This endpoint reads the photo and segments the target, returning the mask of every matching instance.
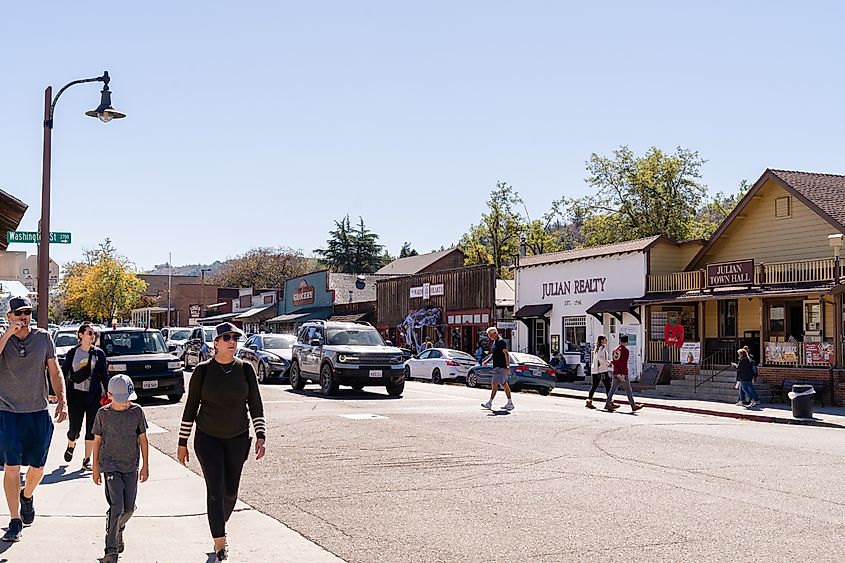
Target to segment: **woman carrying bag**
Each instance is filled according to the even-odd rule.
[[[85,453],[81,468],[91,470],[91,457],[94,443],[93,426],[96,414],[101,405],[101,399],[106,393],[109,378],[107,359],[104,352],[95,346],[96,335],[90,323],[84,323],[76,330],[80,344],[68,351],[61,369],[66,377],[67,401],[69,419],[68,444],[63,458],[69,463],[72,459],[77,440],[81,432],[83,416],[85,420]]]
[[[585,407],[589,409],[594,409],[596,408],[592,403],[593,396],[598,387],[600,382],[604,384],[607,396],[610,392],[611,384],[609,373],[611,364],[607,350],[607,338],[603,335],[599,335],[593,350],[591,368],[592,384]]]

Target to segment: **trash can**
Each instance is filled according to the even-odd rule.
[[[788,395],[792,402],[792,413],[794,418],[813,418],[813,409],[814,405],[815,391],[812,385],[793,385],[792,390]]]

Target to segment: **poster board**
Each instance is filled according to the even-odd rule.
[[[700,364],[701,346],[701,342],[684,342],[681,347],[680,352],[680,361],[684,364]]]

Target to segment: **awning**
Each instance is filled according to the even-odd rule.
[[[547,313],[552,309],[552,304],[536,304],[534,305],[526,305],[522,307],[514,313],[514,317],[519,319],[540,318],[545,318]]]
[[[208,309],[217,308],[223,306],[227,304],[226,302],[221,302],[219,303],[218,303],[210,305],[207,306]]]
[[[334,315],[327,319],[331,321],[350,322],[354,322],[359,321],[366,317],[368,313],[361,313],[359,314]]]
[[[300,318],[308,316],[311,313],[296,313],[294,314],[285,314],[277,316],[272,318],[267,321],[269,323],[287,323],[295,321]]]
[[[640,321],[640,317],[634,302],[640,298],[624,298],[620,299],[612,299],[600,300],[590,307],[586,309],[586,313],[593,315],[601,322],[603,321],[601,314],[606,313],[610,314],[618,319],[621,324],[623,322],[622,313],[626,312],[630,314]]]
[[[700,301],[746,298],[760,298],[764,299],[777,298],[806,297],[810,295],[824,295],[833,294],[838,287],[830,283],[823,285],[810,285],[802,287],[778,286],[768,286],[761,288],[751,288],[744,290],[703,291],[692,291],[676,294],[669,294],[663,293],[647,295],[634,301],[633,305],[648,305],[686,303],[692,303]]]
[[[233,320],[237,313],[228,313],[214,316],[198,318],[196,319],[197,323],[201,325],[216,324],[226,321]]]
[[[245,312],[238,314],[233,320],[244,322],[259,322],[264,321],[274,316],[276,309],[276,305],[273,304],[268,306],[253,308]]]

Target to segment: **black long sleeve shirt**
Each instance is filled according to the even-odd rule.
[[[179,434],[179,446],[186,446],[194,423],[206,434],[223,439],[233,438],[249,430],[249,418],[251,416],[255,433],[257,439],[265,439],[265,423],[262,403],[257,379],[252,365],[236,358],[233,363],[225,365],[219,363],[214,359],[198,364],[191,377]]]

